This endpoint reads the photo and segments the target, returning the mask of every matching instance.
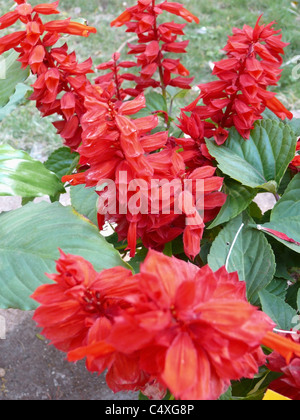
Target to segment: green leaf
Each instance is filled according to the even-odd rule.
[[[216,218],[208,228],[211,229],[221,224],[223,224],[231,220],[247,209],[256,196],[257,195],[257,191],[248,187],[246,187],[239,183],[231,179],[227,179],[224,184],[225,188],[224,191],[227,195],[227,200]]]
[[[288,120],[287,124],[290,126],[298,138],[299,136],[300,138],[300,119],[298,118],[293,118],[292,120]]]
[[[275,277],[272,281],[266,288],[265,290],[274,295],[281,298],[281,299],[285,299],[286,297],[288,287],[287,282],[283,279],[279,278],[279,279]]]
[[[300,311],[300,289],[298,290],[297,299],[297,307],[299,313]]]
[[[163,95],[160,94],[156,92],[152,92],[150,93],[145,95],[146,101],[146,108],[142,109],[139,113],[135,115],[135,118],[140,118],[148,116],[152,113],[157,111],[161,111],[168,112],[168,108],[166,100]]]
[[[55,174],[46,169],[41,162],[33,159],[26,153],[22,151],[13,149],[13,148],[7,145],[0,145],[0,196],[40,197],[46,195],[52,196],[59,192],[65,192],[63,185]]]
[[[121,265],[126,266],[119,254],[99,233],[98,229],[69,206],[64,207],[58,203],[52,204],[43,202],[39,204],[31,203],[20,209],[0,215],[0,308],[15,308],[23,310],[30,310],[35,309],[37,305],[30,297],[39,285],[51,283],[44,273],[55,273],[55,261],[59,256],[58,247],[67,253],[82,256],[93,264],[97,271]]]
[[[232,387],[230,386],[225,393],[222,394],[219,399],[221,401],[226,401],[234,399],[232,397]]]
[[[30,75],[29,68],[25,69],[21,69],[21,62],[16,61],[19,55],[17,52],[13,51],[8,55],[4,55],[0,61],[0,107],[4,107],[9,101],[12,95],[15,93],[16,87],[19,83],[23,83]]]
[[[298,309],[297,301],[298,295],[299,292],[300,294],[300,285],[299,281],[288,288],[287,294],[286,297],[286,303],[290,306],[296,310]]]
[[[140,272],[140,266],[144,261],[148,253],[148,249],[144,248],[142,248],[137,250],[135,257],[134,257],[130,260],[130,264],[136,274]]]
[[[292,327],[293,320],[297,313],[294,309],[289,306],[284,300],[278,297],[273,295],[265,290],[261,290],[259,294],[262,306],[262,310],[276,323],[278,328],[280,329],[289,331]]]
[[[257,227],[264,229],[265,228],[273,230],[284,234],[296,242],[300,243],[300,174],[297,174],[290,183],[283,196],[275,206],[271,213],[270,222]],[[267,232],[266,233],[296,252],[300,254],[300,246],[295,243],[289,242],[271,233]]]
[[[9,101],[4,107],[0,108],[0,122],[2,121],[10,114],[20,105],[24,103],[28,95],[32,90],[32,88],[22,83],[18,83],[16,87],[15,92],[10,98]]]
[[[98,196],[96,192],[95,193],[95,188],[87,188],[83,185],[79,185],[77,186],[72,186],[70,190],[71,192],[71,201],[72,205],[76,211],[83,215],[90,220],[93,224],[98,225],[97,218],[97,202]]]
[[[275,258],[273,251],[266,238],[262,233],[248,226],[252,220],[246,213],[240,215],[226,225],[213,243],[208,259],[209,266],[215,271],[227,264],[227,268],[229,272],[238,272],[240,281],[246,281],[248,300],[254,304],[258,304],[258,292],[264,289],[272,280],[274,276],[276,267]]]
[[[45,167],[56,174],[60,180],[64,176],[72,173],[74,161],[78,161],[79,154],[72,152],[70,148],[66,147],[62,147],[53,152],[45,163]]]
[[[271,120],[264,120],[256,123],[249,140],[243,139],[235,129],[231,129],[229,137],[225,144],[221,146],[217,146],[213,140],[208,140],[207,143],[210,154],[217,159],[218,165],[222,172],[246,186],[253,188],[262,188],[269,192],[275,193],[276,192],[287,169],[289,164],[294,157],[297,139],[291,128],[283,123],[281,123]]]

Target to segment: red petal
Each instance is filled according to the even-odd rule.
[[[162,378],[168,387],[178,399],[181,395],[194,385],[197,379],[198,363],[197,356],[197,352],[193,343],[190,337],[187,333],[181,333],[176,337],[168,351],[166,357],[164,372],[162,374]]]

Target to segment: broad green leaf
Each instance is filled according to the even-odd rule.
[[[23,208],[0,215],[0,308],[15,308],[23,310],[33,310],[37,304],[29,297],[40,284],[52,283],[45,275],[45,273],[55,273],[55,261],[59,256],[58,247],[65,252],[76,255],[80,255],[92,263],[97,271],[120,265],[125,265],[119,254],[100,234],[97,228],[70,207],[64,207],[58,203],[50,204],[44,202],[39,204],[28,204]]]
[[[97,226],[98,225],[97,218],[97,202],[98,196],[96,192],[95,193],[95,188],[87,188],[83,185],[76,186],[72,186],[70,190],[71,192],[71,203],[75,210],[86,217],[93,223]]]
[[[46,195],[52,196],[59,192],[65,192],[63,185],[55,174],[46,169],[41,162],[33,159],[26,153],[22,151],[14,149],[8,145],[0,145],[0,196],[40,197]]]
[[[0,61],[0,107],[4,107],[9,101],[12,95],[15,93],[16,87],[19,83],[23,83],[29,76],[29,68],[25,69],[21,69],[21,62],[16,61],[19,55],[17,52],[13,51],[8,55],[4,55]]]
[[[227,224],[222,230],[212,245],[208,260],[209,266],[215,271],[222,267],[227,265],[228,272],[238,272],[240,281],[246,281],[248,300],[254,304],[258,304],[258,292],[264,289],[272,280],[274,276],[276,267],[275,258],[272,249],[263,233],[256,230],[247,225],[253,220],[245,213],[240,215]]]
[[[300,289],[298,290],[297,299],[297,307],[299,313],[300,311]]]
[[[67,147],[62,147],[53,152],[45,163],[45,167],[56,174],[60,180],[64,176],[72,173],[71,169],[73,169],[73,164],[76,159],[77,162],[79,155],[73,152]]]
[[[10,98],[9,101],[4,107],[0,108],[0,122],[2,121],[10,114],[20,105],[24,103],[28,94],[32,91],[32,88],[23,83],[19,83],[16,87],[15,92]]]
[[[298,138],[299,136],[300,138],[300,119],[298,118],[293,118],[292,120],[288,120],[287,124],[290,126]]]
[[[297,174],[290,183],[284,194],[275,206],[271,213],[270,222],[258,227],[263,229],[266,228],[282,233],[296,242],[300,243],[300,174]],[[269,232],[265,232],[294,251],[300,254],[300,246],[295,243],[287,241]]]
[[[286,297],[288,287],[288,283],[284,279],[278,278],[275,277],[272,281],[266,288],[265,290],[274,295],[281,298],[281,299],[285,299]]]
[[[235,129],[231,129],[229,137],[225,144],[221,146],[217,146],[213,140],[208,140],[207,143],[210,154],[215,157],[222,172],[246,186],[253,188],[261,188],[273,193],[277,191],[283,177],[289,165],[295,154],[296,144],[297,138],[291,128],[285,124],[270,120],[264,120],[256,123],[249,140],[243,139]]]
[[[278,328],[280,329],[289,331],[292,327],[293,320],[297,313],[294,309],[289,306],[284,300],[278,297],[273,295],[265,290],[259,292],[260,299],[262,306],[262,310],[276,323]]]
[[[230,179],[226,179],[224,186],[225,186],[224,191],[227,195],[227,200],[220,212],[216,218],[208,228],[211,229],[219,225],[227,222],[234,218],[247,209],[256,196],[257,194],[257,190],[246,187],[239,183]]]

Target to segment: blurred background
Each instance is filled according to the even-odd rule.
[[[181,0],[185,7],[200,18],[200,25],[188,24],[186,28],[186,38],[191,40],[187,53],[183,58],[183,62],[195,78],[195,84],[203,83],[215,79],[211,75],[213,62],[221,59],[223,54],[221,50],[225,45],[233,27],[241,27],[245,24],[254,26],[259,15],[264,14],[263,21],[267,23],[276,21],[283,32],[283,40],[291,44],[286,49],[283,68],[283,75],[279,86],[276,90],[279,98],[288,108],[294,111],[300,110],[300,3],[287,0],[228,0],[224,1],[216,0]],[[136,4],[136,0],[78,0],[60,0],[61,18],[86,19],[89,25],[94,26],[98,29],[98,33],[86,39],[75,37],[65,37],[62,42],[67,41],[71,50],[75,50],[81,62],[92,56],[95,66],[110,59],[111,54],[133,36],[125,33],[125,27],[119,28],[111,28],[109,23],[126,8]],[[1,123],[1,134],[0,143],[7,143],[16,148],[20,148],[30,153],[34,158],[45,160],[52,151],[61,146],[61,140],[51,123],[51,119],[41,119],[33,102],[17,109]],[[9,11],[14,5],[13,0],[0,0],[0,11],[1,15]],[[170,20],[183,21],[179,18],[166,14],[166,18]],[[31,0],[32,5],[40,4],[42,0]],[[2,36],[10,32],[11,28],[3,32]],[[126,57],[126,47],[122,54]],[[26,83],[31,83],[35,79],[31,79]]]

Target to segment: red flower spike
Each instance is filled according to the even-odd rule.
[[[67,44],[60,48],[52,48],[59,39],[61,33],[65,33],[83,36],[87,36],[91,33],[95,33],[97,29],[74,22],[69,19],[61,21],[54,21],[43,24],[40,15],[50,15],[59,13],[57,9],[59,1],[49,4],[41,4],[33,7],[25,1],[15,1],[18,5],[15,11],[7,14],[0,18],[0,28],[8,27],[19,19],[26,26],[26,30],[9,35],[0,39],[0,54],[14,48],[20,53],[19,60],[22,64],[22,68],[29,66],[32,72],[37,75],[37,81],[34,85],[34,92],[31,99],[36,101],[37,107],[44,116],[59,114],[63,120],[56,124],[59,132],[65,140],[65,144],[75,150],[81,142],[82,130],[80,126],[80,118],[84,112],[83,101],[86,86],[90,84],[86,77],[86,73],[91,73],[92,60],[78,64],[75,53],[69,54]],[[61,100],[57,99],[62,92]]]
[[[184,8],[182,4],[167,2],[157,5],[155,0],[138,2],[138,5],[127,9],[121,16],[112,22],[112,26],[127,26],[127,32],[132,32],[137,34],[139,41],[138,45],[128,44],[130,49],[129,54],[137,54],[137,64],[141,67],[140,78],[136,78],[136,92],[142,93],[147,87],[161,87],[164,93],[168,85],[186,89],[190,89],[193,79],[174,78],[172,81],[171,74],[179,74],[184,77],[189,75],[188,70],[177,60],[168,59],[164,61],[164,52],[185,53],[189,41],[176,42],[179,35],[184,35],[183,30],[185,26],[173,22],[158,24],[158,17],[163,11],[167,11],[182,17],[189,22],[195,21],[199,23],[198,19]],[[160,82],[156,82],[154,76],[157,71],[159,74]]]
[[[234,29],[225,48],[228,58],[216,63],[213,72],[220,80],[215,82],[199,85],[201,93],[198,99],[184,110],[197,113],[203,120],[211,119],[215,125],[214,138],[219,145],[224,143],[228,136],[228,129],[234,125],[244,139],[248,139],[255,122],[260,119],[263,111],[268,108],[282,119],[288,118],[292,120],[293,116],[276,97],[274,93],[267,91],[268,86],[276,86],[280,78],[281,72],[280,67],[283,61],[281,57],[284,53],[284,49],[288,44],[282,42],[280,32],[273,29],[274,21],[268,25],[260,25],[261,16],[254,29],[246,25],[241,29]],[[197,106],[199,99],[203,100],[203,105]],[[221,101],[216,107],[216,101]]]

